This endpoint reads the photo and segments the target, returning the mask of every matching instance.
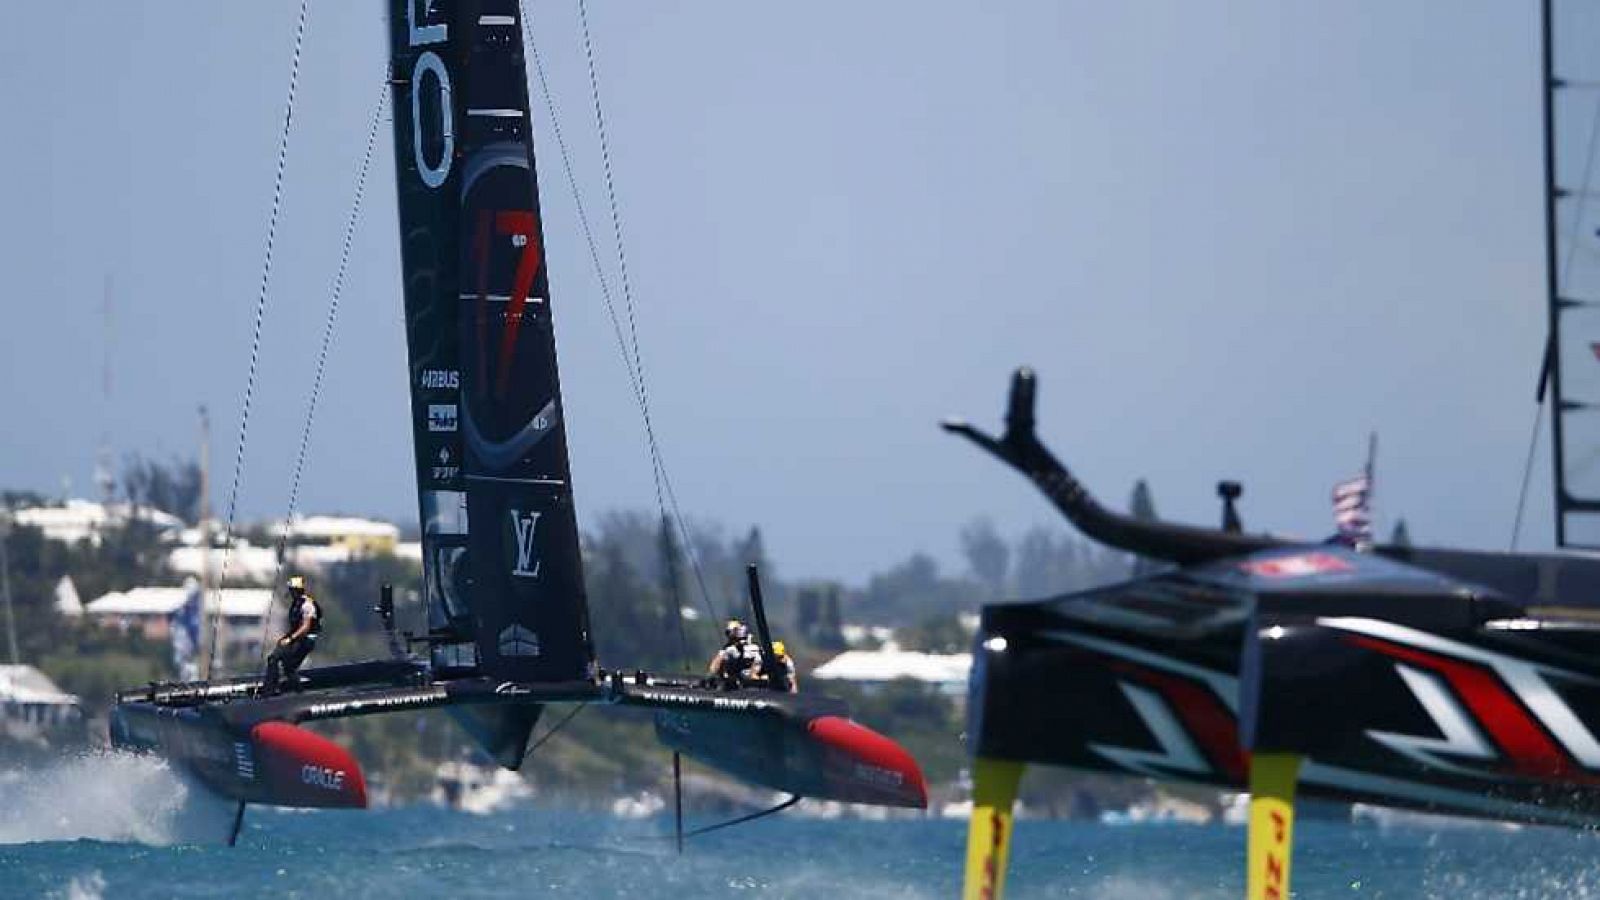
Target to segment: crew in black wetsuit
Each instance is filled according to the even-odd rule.
[[[266,674],[261,693],[271,696],[286,687],[292,689],[295,685],[297,672],[315,646],[322,629],[322,617],[320,608],[312,596],[306,593],[303,576],[292,576],[287,582],[290,604],[288,615],[288,632],[278,640],[276,647],[268,657]]]
[[[725,626],[725,645],[712,659],[708,668],[709,674],[718,681],[718,686],[729,690],[745,687],[753,669],[759,661],[759,651],[749,639],[749,630],[743,623],[735,619],[729,619]]]

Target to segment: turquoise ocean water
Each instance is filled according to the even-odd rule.
[[[668,819],[621,821],[602,816],[531,808],[484,817],[421,806],[362,812],[251,812],[238,849],[196,842],[226,822],[227,808],[195,798],[152,761],[97,757],[0,780],[0,897],[105,898],[271,897],[349,900],[419,896],[458,898],[543,896],[653,898],[949,898],[958,896],[965,825],[952,821],[866,822],[776,818],[694,839],[683,858],[672,854]],[[1298,830],[1296,897],[1404,898],[1600,898],[1600,835],[1567,831],[1394,828],[1305,821]],[[1009,898],[1240,898],[1244,830],[1225,826],[1146,825],[1121,826],[1025,820],[1017,830]]]

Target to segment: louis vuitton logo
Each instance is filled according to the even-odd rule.
[[[518,577],[538,578],[542,561],[535,558],[535,546],[534,539],[537,522],[541,515],[540,512],[523,513],[515,509],[509,510],[516,542],[516,562],[511,574]]]

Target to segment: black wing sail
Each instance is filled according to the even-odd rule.
[[[472,669],[499,678],[524,682],[578,681],[590,677],[593,664],[558,378],[526,85],[520,16],[516,0],[453,2],[392,0],[390,22],[395,134],[414,432],[430,627],[436,633],[435,664],[440,669]]]

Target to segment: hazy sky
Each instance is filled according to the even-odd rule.
[[[1331,530],[1328,487],[1360,467],[1369,428],[1380,432],[1379,527],[1404,514],[1419,542],[1501,548],[1507,543],[1529,431],[1544,322],[1537,11],[1534,4],[1498,2],[860,2],[788,4],[592,1],[591,14],[655,420],[685,513],[740,529],[759,521],[784,574],[858,577],[920,549],[958,566],[957,529],[982,514],[1009,534],[1056,517],[1021,479],[935,427],[949,413],[997,425],[1009,370],[1026,362],[1041,372],[1041,432],[1094,490],[1119,507],[1143,475],[1165,517],[1215,521],[1217,478],[1244,480],[1246,526],[1320,537]],[[3,12],[0,257],[7,436],[0,446],[0,486],[91,494],[94,451],[105,432],[118,453],[193,454],[198,403],[213,410],[218,506],[230,480],[298,3],[288,2],[87,3],[7,4]],[[386,66],[381,2],[312,1],[240,507],[246,516],[281,515],[357,162]],[[415,520],[391,153],[385,131],[359,230],[304,488],[302,506]],[[639,421],[552,142],[541,142],[539,164],[578,503],[584,515],[654,503]],[[587,207],[599,218],[606,205],[574,4],[566,0],[528,3]],[[1548,439],[1540,447],[1523,546],[1549,546]],[[102,399],[102,282],[114,281],[113,397]],[[535,99],[542,139],[550,118]]]

